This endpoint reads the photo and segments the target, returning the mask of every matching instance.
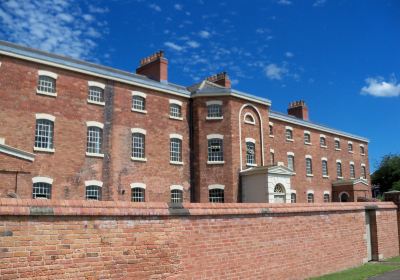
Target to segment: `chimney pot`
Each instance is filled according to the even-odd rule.
[[[308,108],[304,100],[300,100],[298,101],[290,102],[287,111],[289,115],[305,120],[307,120],[309,119],[308,112]]]
[[[219,85],[227,88],[231,88],[231,82],[229,77],[227,73],[227,72],[224,71],[206,78],[206,80]]]
[[[140,60],[140,66],[136,69],[136,73],[142,75],[143,75],[151,79],[162,82],[167,82],[168,80],[168,61],[164,56],[164,51],[161,50],[151,55]]]

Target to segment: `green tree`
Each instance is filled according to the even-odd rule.
[[[373,173],[371,178],[372,184],[380,186],[380,191],[385,192],[391,190],[400,190],[400,155],[391,155],[391,154],[383,157],[381,161],[377,170]]]

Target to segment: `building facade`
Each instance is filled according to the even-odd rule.
[[[271,102],[267,99],[232,89],[227,73],[220,73],[190,87],[179,86],[168,82],[168,62],[161,51],[143,59],[135,74],[23,47],[6,42],[0,42],[0,197],[64,199],[92,199],[141,202],[257,202],[301,202],[352,201],[370,197],[368,151],[368,139],[309,122],[307,105],[302,101],[290,103],[287,114],[270,111]]]

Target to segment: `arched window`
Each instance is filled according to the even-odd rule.
[[[327,193],[325,193],[323,197],[324,199],[325,204],[326,202],[330,202],[330,195]]]
[[[100,186],[92,185],[88,185],[90,186],[86,186],[86,199],[89,200],[101,200],[101,188]]]
[[[285,203],[286,198],[286,194],[284,186],[281,184],[277,184],[274,188],[274,201],[277,203]]]
[[[47,95],[56,96],[56,84],[57,74],[48,71],[40,70],[38,72],[39,75],[37,89],[37,93]]]
[[[132,135],[132,160],[144,160],[146,159],[145,152],[145,138],[146,132],[144,129],[138,128],[133,128],[131,129]]]
[[[274,150],[270,150],[270,164],[273,165],[275,164]]]
[[[287,163],[288,161],[287,166],[288,168],[293,171],[295,170],[295,166],[294,155],[293,153],[288,153],[287,158]]]
[[[296,203],[296,194],[295,193],[291,193],[291,203]]]
[[[181,138],[178,138],[174,136],[170,136],[170,162],[173,163],[182,163],[182,142]]]
[[[145,104],[146,106],[145,98],[141,96],[137,95],[133,95],[132,98],[132,109],[134,110],[141,111],[145,111]]]
[[[348,150],[349,152],[353,152],[353,143],[352,142],[348,142]]]
[[[178,100],[170,100],[169,110],[170,114],[170,118],[182,120],[182,102]]]
[[[350,163],[350,178],[353,179],[355,178],[355,168],[354,163]]]
[[[337,176],[338,178],[342,178],[343,177],[342,174],[342,166],[341,162],[336,162],[337,172]]]
[[[222,114],[222,101],[218,101],[210,101],[206,102],[207,110],[207,119],[222,119],[223,115]]]
[[[336,138],[335,141],[335,148],[336,150],[340,150],[341,148],[340,144],[340,140]]]
[[[251,141],[249,140],[247,141],[246,142],[246,161],[247,165],[252,166],[256,165],[255,148],[255,141]]]
[[[310,203],[314,203],[314,194],[312,193],[308,193],[307,196],[307,202]]]
[[[367,166],[363,165],[361,167],[362,171],[361,169],[362,172],[361,177],[364,179],[366,179],[366,167]]]
[[[287,126],[285,130],[286,141],[287,140],[292,141],[293,139],[293,130],[292,128]]]
[[[365,149],[363,145],[360,145],[360,154],[363,155],[365,154]]]
[[[313,172],[312,167],[312,160],[309,156],[307,159],[306,157],[306,174],[308,175],[312,175]]]
[[[211,185],[207,188],[209,188],[209,202],[214,203],[224,203],[224,186],[222,185]]]
[[[146,185],[142,183],[132,183],[131,186],[131,201],[134,202],[145,202],[145,193]]]
[[[244,115],[244,119],[245,123],[250,124],[255,124],[255,119],[251,113],[247,113]]]
[[[327,146],[326,141],[326,137],[324,135],[320,135],[320,146],[322,147],[326,147]]]
[[[182,203],[183,201],[183,187],[181,186],[171,186],[171,203]]]
[[[209,135],[207,136],[208,142],[208,162],[222,162],[224,161],[223,152],[223,136],[221,135]]]
[[[35,150],[50,151],[54,151],[54,142],[53,144],[54,138],[54,123],[55,117],[50,115],[44,114],[36,114],[36,119],[35,140],[35,144],[34,148]]]
[[[350,198],[348,193],[344,192],[342,192],[339,196],[340,202],[349,202],[349,198]]]
[[[307,144],[311,144],[311,135],[309,131],[305,131],[304,134],[304,143]]]
[[[101,154],[102,152],[102,132],[103,134],[102,128],[93,126],[89,126],[87,130],[87,151],[88,153],[97,154]]]
[[[50,199],[51,197],[51,192],[53,181],[53,179],[46,177],[36,177],[32,178],[33,187],[32,192],[32,198],[35,199]]]
[[[328,177],[328,164],[326,159],[322,159],[322,175],[326,177],[327,175]]]
[[[271,121],[269,124],[269,135],[272,136],[274,135],[273,123]]]

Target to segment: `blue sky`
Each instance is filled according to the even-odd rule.
[[[304,99],[309,106],[310,120],[366,137],[370,139],[370,159],[372,171],[383,154],[400,152],[400,0],[360,0],[356,1],[330,0],[309,0],[212,1],[200,0],[148,1],[142,0],[90,1],[36,0],[29,1],[3,0],[0,4],[0,39],[9,41],[134,72],[140,59],[160,49],[165,50],[169,63],[169,81],[184,85],[190,85],[212,74],[222,71],[228,72],[236,89],[271,99],[273,110],[285,112],[289,101]]]

